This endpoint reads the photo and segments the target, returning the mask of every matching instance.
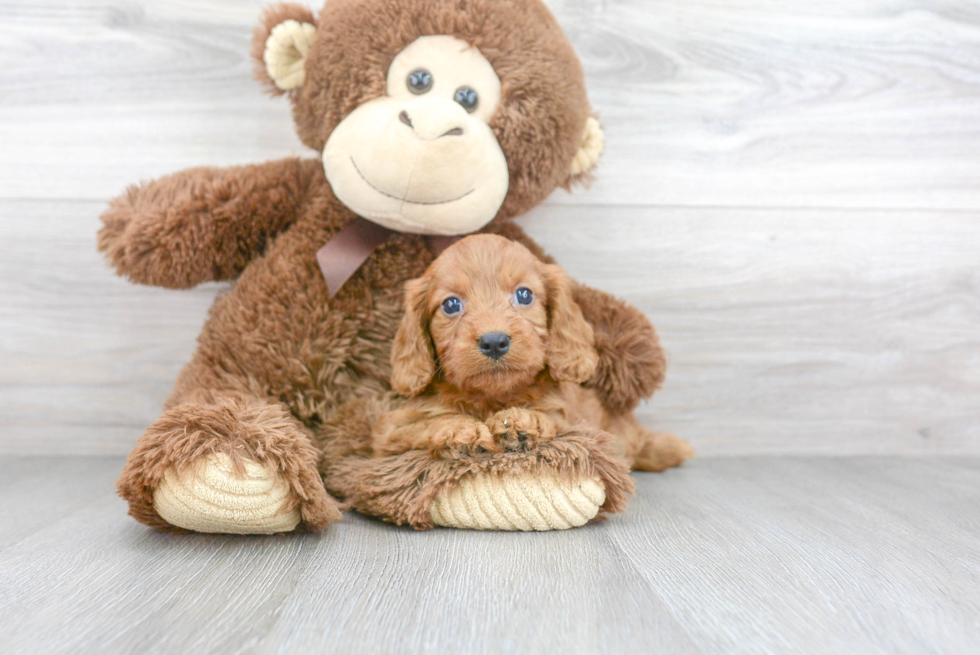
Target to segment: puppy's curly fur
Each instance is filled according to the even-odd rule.
[[[455,244],[436,259],[422,277],[407,283],[404,315],[392,349],[392,388],[411,398],[404,406],[383,416],[372,431],[372,448],[376,455],[392,455],[425,448],[440,458],[524,450],[551,440],[571,426],[584,425],[613,433],[633,468],[656,471],[679,465],[695,454],[688,444],[674,435],[645,430],[629,411],[614,413],[605,408],[594,390],[581,386],[593,376],[599,361],[593,331],[573,297],[572,284],[560,267],[544,263],[521,244],[496,235],[473,235]]]

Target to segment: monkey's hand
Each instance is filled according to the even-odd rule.
[[[197,168],[185,170],[144,184],[130,186],[125,193],[113,199],[101,217],[103,225],[98,234],[98,250],[104,253],[117,272],[138,283],[173,288],[190,288],[206,281],[235,279],[252,259],[263,251],[270,240],[295,222],[303,205],[317,186],[324,183],[321,161],[291,158],[262,164],[226,168]]]
[[[666,358],[653,325],[638,309],[608,294],[579,284],[574,295],[586,319],[593,327],[596,349],[599,355],[599,362],[594,375],[586,384],[597,392],[604,406],[614,415],[624,414],[634,409],[641,399],[649,398],[663,383],[666,367]]]

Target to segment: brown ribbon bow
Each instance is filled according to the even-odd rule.
[[[324,245],[318,251],[316,257],[328,289],[329,297],[333,298],[379,246],[386,242],[395,232],[361,217],[357,217],[346,225]],[[457,236],[431,236],[427,238],[429,246],[436,256],[463,237]]]

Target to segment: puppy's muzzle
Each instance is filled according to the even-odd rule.
[[[486,356],[494,360],[498,360],[508,352],[510,344],[510,337],[505,333],[497,331],[484,334],[479,339],[478,344],[480,351]]]

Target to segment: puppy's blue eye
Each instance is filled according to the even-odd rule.
[[[455,297],[449,297],[442,304],[443,311],[448,317],[459,313],[462,309],[462,303],[460,299]]]
[[[523,305],[530,305],[533,301],[534,298],[533,293],[531,290],[525,287],[518,288],[515,293],[515,298],[518,304]]]

